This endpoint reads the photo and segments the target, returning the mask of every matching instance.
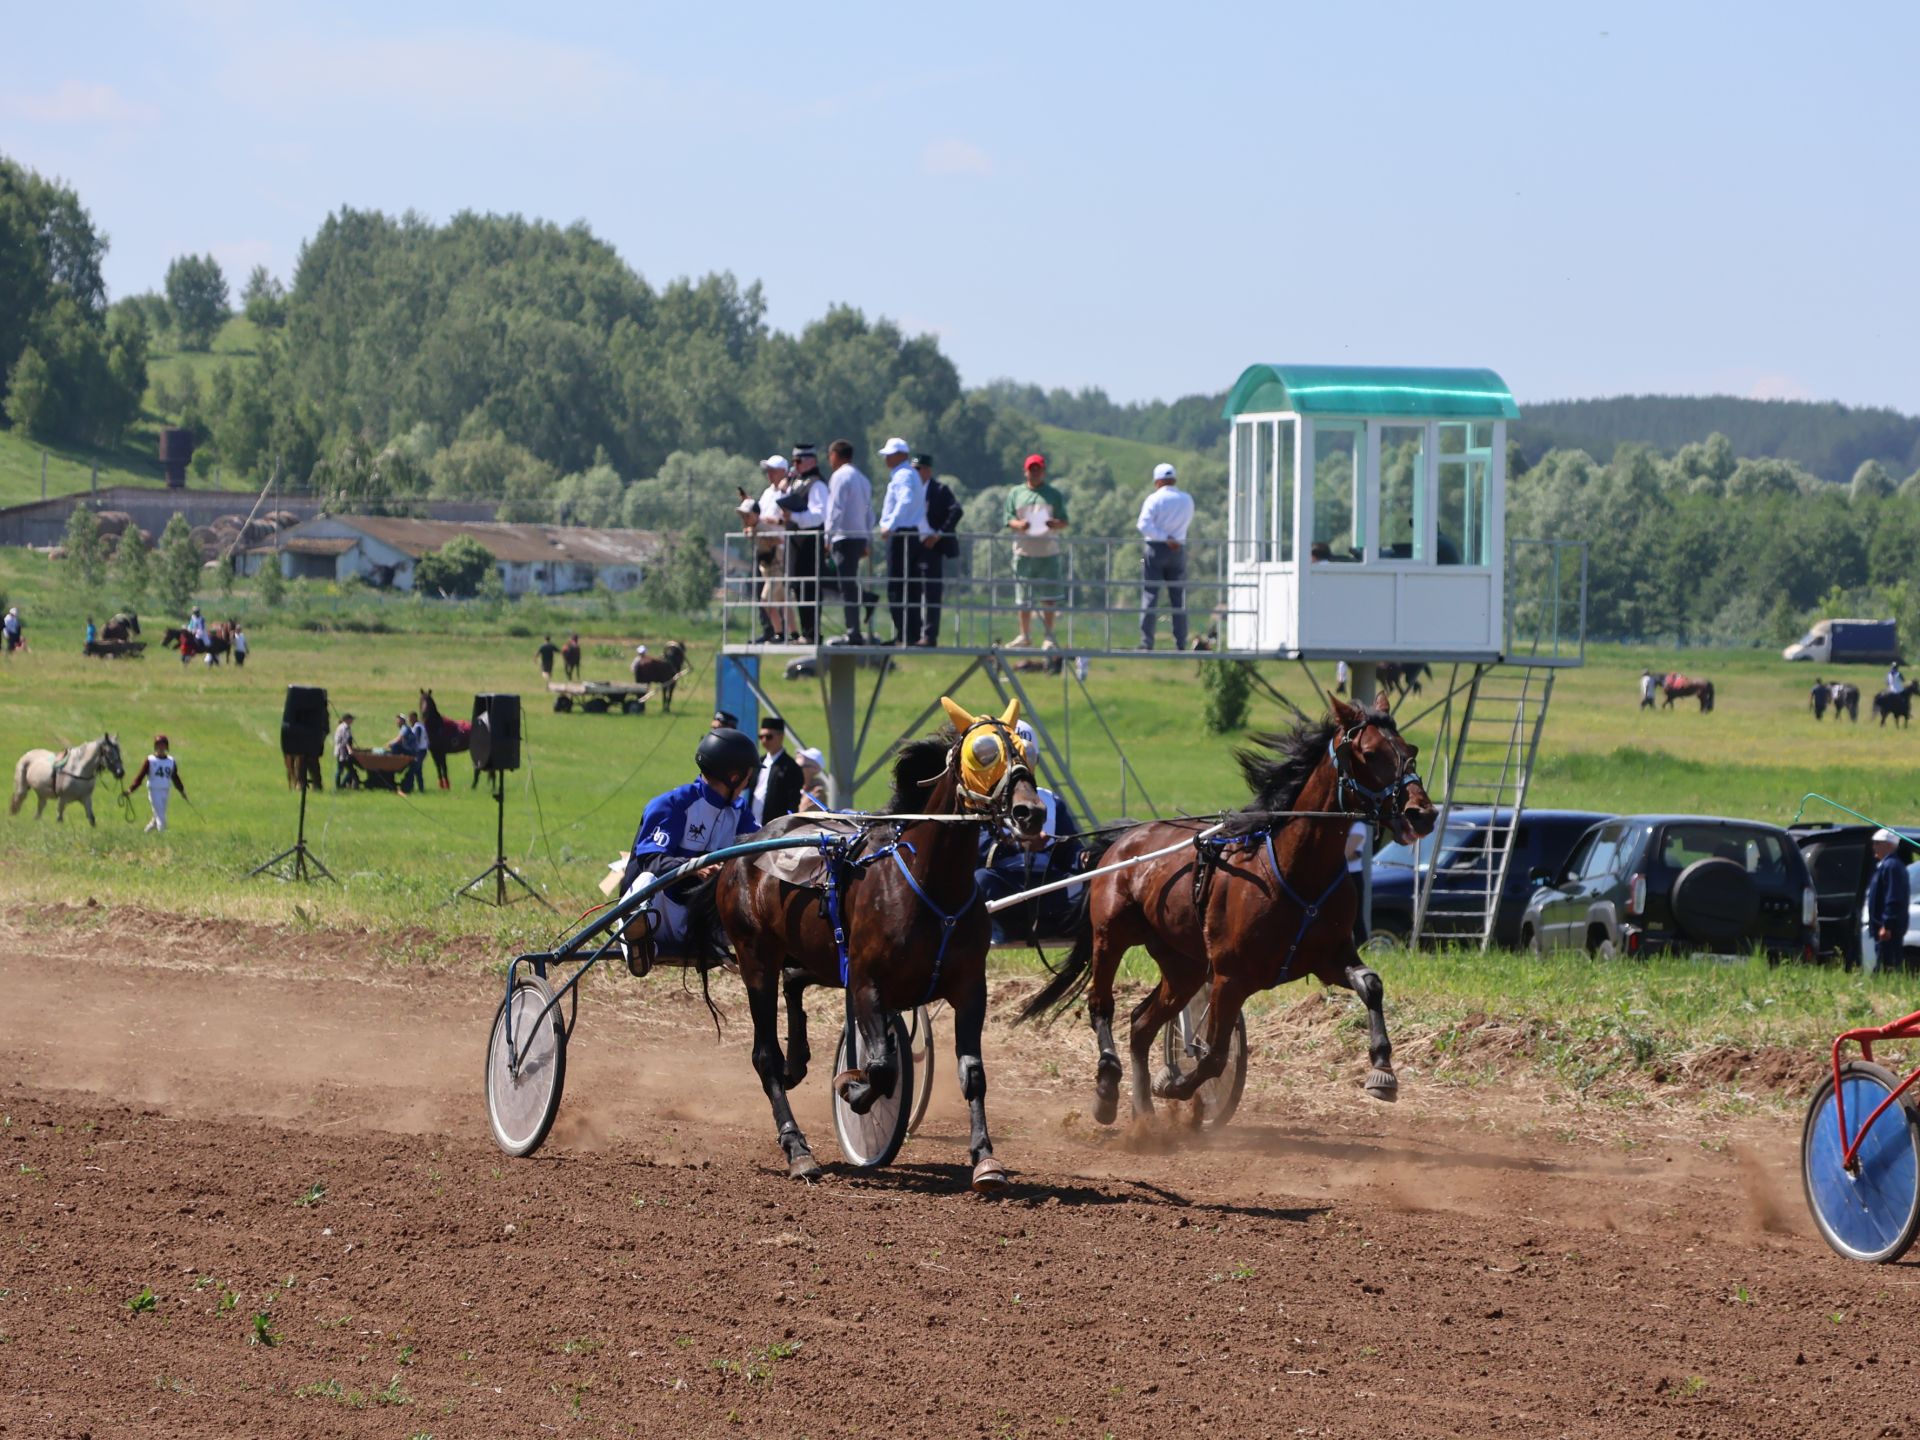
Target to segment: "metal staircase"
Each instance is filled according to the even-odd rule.
[[[1426,868],[1417,872],[1412,944],[1477,942],[1483,950],[1491,943],[1500,894],[1505,886],[1558,666],[1521,661],[1477,664],[1462,698],[1456,682],[1443,709],[1435,751],[1445,766],[1439,816]],[[1475,827],[1464,845],[1447,847],[1453,812],[1475,808],[1492,810],[1494,823]]]

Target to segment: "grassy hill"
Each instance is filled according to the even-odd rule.
[[[1224,480],[1225,462],[1193,451],[1043,424],[1038,425],[1043,449],[1054,471],[1069,473],[1082,469],[1092,459],[1105,463],[1119,487],[1146,486],[1156,463],[1171,462],[1179,469],[1183,482],[1188,484],[1215,471]]]

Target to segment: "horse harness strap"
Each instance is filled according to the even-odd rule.
[[[849,865],[862,869],[890,857],[914,894],[941,924],[941,939],[936,951],[927,991],[918,1004],[926,1005],[936,994],[954,929],[979,899],[978,884],[971,886],[966,900],[954,913],[945,912],[923,888],[900,854],[902,849],[913,854],[914,846],[901,838],[854,860],[848,855],[853,846],[837,837],[823,837],[820,847],[826,870],[825,904],[835,946],[842,988],[850,984],[850,954],[847,942],[842,897],[842,870]],[[859,839],[864,841],[867,832],[863,831]]]
[[[1275,879],[1284,893],[1302,910],[1301,923],[1288,949],[1279,974],[1271,986],[1283,985],[1294,978],[1294,964],[1301,947],[1326,906],[1348,882],[1348,873],[1344,868],[1336,874],[1331,884],[1315,899],[1310,901],[1299,893],[1288,880],[1278,863],[1271,828],[1236,836],[1215,838],[1196,837],[1194,843],[1198,858],[1195,886],[1196,909],[1203,910],[1211,874],[1227,849],[1261,844]]]

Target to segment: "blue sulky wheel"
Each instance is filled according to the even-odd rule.
[[[1842,1165],[1844,1147],[1838,1131],[1833,1078],[1829,1075],[1814,1096],[1803,1127],[1802,1168],[1806,1196],[1814,1221],[1830,1247],[1846,1258],[1875,1263],[1896,1261],[1911,1245],[1920,1226],[1920,1124],[1905,1099],[1885,1112],[1861,1140],[1852,1172]],[[1856,1060],[1841,1067],[1846,1119],[1851,1138],[1900,1081],[1881,1065]]]
[[[879,1096],[865,1115],[855,1114],[835,1091],[833,1098],[833,1120],[842,1153],[849,1164],[868,1169],[892,1162],[905,1139],[914,1108],[914,1058],[906,1026],[897,1014],[889,1014],[886,1019],[891,1031],[896,1064],[890,1089]],[[836,1074],[851,1069],[854,1032],[850,1025],[843,1027],[835,1059]]]
[[[497,1008],[487,1047],[485,1081],[487,1106],[491,1132],[501,1150],[520,1158],[532,1154],[545,1140],[555,1120],[564,1085],[567,1037],[559,1005],[536,1027],[535,1022],[553,996],[545,980],[533,974],[516,977],[512,990]],[[507,1016],[512,1013],[513,1044],[521,1053],[517,1067],[509,1067],[507,1055]]]

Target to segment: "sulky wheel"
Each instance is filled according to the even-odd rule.
[[[879,1096],[864,1116],[853,1112],[835,1090],[833,1101],[833,1121],[844,1158],[855,1167],[871,1168],[891,1163],[905,1139],[913,1111],[914,1081],[914,1060],[907,1028],[897,1013],[886,1016],[897,1062],[891,1088]],[[843,1027],[835,1059],[836,1074],[855,1067],[853,1026]]]
[[[1834,1081],[1830,1074],[1817,1091],[1807,1113],[1802,1137],[1802,1172],[1806,1196],[1814,1221],[1829,1246],[1844,1257],[1874,1263],[1896,1261],[1911,1245],[1920,1226],[1920,1124],[1904,1099],[1890,1107],[1864,1135],[1851,1172],[1842,1163],[1844,1148],[1837,1125]],[[1864,1060],[1845,1063],[1840,1072],[1849,1138],[1859,1135],[1868,1118],[1900,1082],[1882,1066]]]
[[[918,1134],[930,1102],[934,1080],[935,1045],[929,1007],[921,1006],[913,1011],[909,1024],[909,1047],[914,1068],[915,1097],[908,1128],[908,1134]]]
[[[1194,1096],[1202,1127],[1215,1128],[1224,1125],[1233,1115],[1244,1092],[1248,1063],[1248,1046],[1244,1014],[1239,1014],[1228,1040],[1227,1064],[1221,1073],[1201,1086]],[[1194,1069],[1203,1053],[1203,1036],[1211,992],[1204,987],[1162,1032],[1164,1062],[1170,1075],[1182,1075]]]
[[[545,1020],[535,1024],[553,996],[544,977],[521,976],[497,1009],[487,1047],[485,1082],[490,1127],[497,1144],[509,1155],[523,1157],[531,1154],[545,1141],[554,1121],[565,1084],[566,1037],[559,1005],[553,1007]],[[513,1046],[520,1051],[516,1068],[508,1065],[507,1017],[512,1016]]]

